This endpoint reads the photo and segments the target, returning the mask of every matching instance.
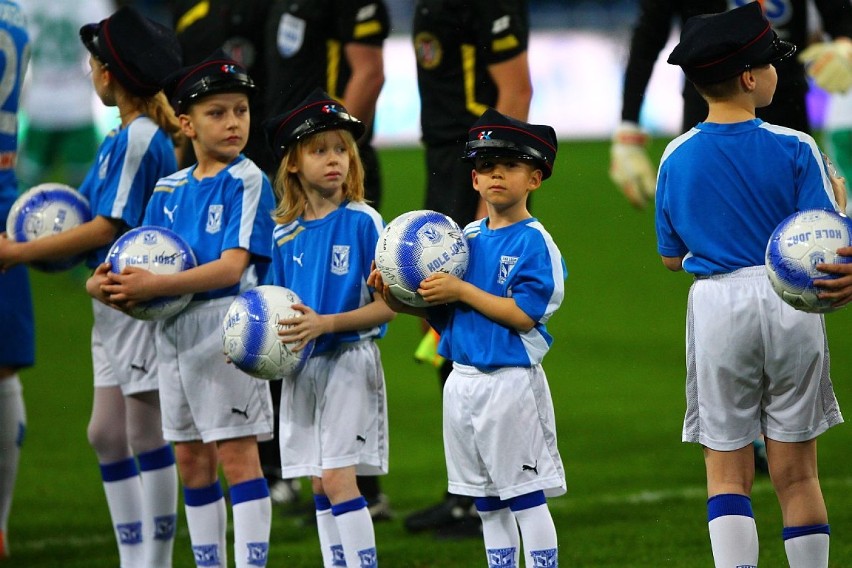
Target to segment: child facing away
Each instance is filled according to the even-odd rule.
[[[550,126],[524,123],[488,109],[471,128],[463,159],[473,162],[472,183],[485,202],[488,216],[463,229],[470,245],[469,265],[463,280],[443,272],[427,277],[417,291],[435,307],[420,309],[408,307],[395,300],[375,269],[368,283],[382,290],[385,301],[395,310],[425,318],[441,334],[438,352],[454,364],[443,391],[443,432],[450,493],[472,496],[481,519],[488,566],[517,566],[521,540],[524,546],[525,566],[558,566],[557,534],[545,497],[566,493],[564,470],[557,446],[553,404],[541,362],[553,341],[545,326],[562,301],[567,270],[559,249],[541,223],[527,209],[527,197],[551,175],[557,148],[555,132]]]
[[[247,141],[249,124],[249,99],[256,85],[238,63],[217,52],[198,64],[178,71],[166,88],[185,135],[191,140],[198,163],[159,180],[146,210],[144,224],[169,228],[184,237],[195,253],[199,266],[176,274],[160,275],[131,267],[116,275],[103,265],[94,276],[105,280],[100,287],[116,305],[127,306],[159,296],[193,294],[193,300],[183,312],[162,322],[157,329],[156,342],[165,438],[174,442],[180,476],[184,489],[185,510],[195,562],[199,566],[227,566],[226,532],[227,520],[226,504],[217,473],[220,465],[228,483],[233,516],[235,561],[238,568],[266,566],[271,522],[271,501],[259,460],[257,440],[273,434],[272,406],[268,382],[252,378],[228,364],[222,354],[221,323],[229,306],[237,294],[258,284],[268,264],[274,202],[271,185],[261,170],[241,153]]]
[[[795,46],[777,38],[757,2],[727,12],[689,19],[668,61],[681,67],[710,106],[707,119],[669,144],[661,161],[656,200],[656,228],[659,252],[667,269],[685,271],[695,276],[689,295],[687,322],[687,403],[682,440],[703,445],[708,489],[707,515],[712,550],[716,567],[758,566],[758,538],[750,498],[754,475],[753,439],[764,434],[771,478],[782,511],[784,548],[791,568],[828,566],[830,526],[817,472],[817,436],[843,421],[829,375],[829,357],[823,316],[798,311],[783,302],[771,288],[764,267],[764,249],[775,227],[791,213],[810,208],[837,210],[845,191],[830,175],[815,141],[804,133],[766,123],[755,117],[755,109],[770,104],[778,78],[773,63],[793,54]],[[832,293],[840,303],[844,283]]]
[[[12,242],[0,237],[0,269],[19,263],[56,260],[86,254],[86,265],[93,269],[103,262],[109,247],[120,234],[140,225],[147,202],[158,179],[177,170],[173,140],[179,138],[179,125],[161,89],[165,78],[180,67],[180,47],[172,31],[142,16],[134,8],[124,7],[100,22],[86,25],[80,29],[80,39],[90,53],[91,82],[102,104],[117,108],[121,124],[109,133],[98,149],[96,159],[78,190],[89,200],[94,219],[67,231],[29,242]],[[154,322],[140,321],[104,305],[98,291],[89,288],[95,299],[92,303],[94,318],[91,346],[94,375],[94,394],[87,436],[99,462],[102,481],[118,547],[121,567],[171,566],[177,507],[177,475],[172,447],[163,439],[154,342]]]
[[[319,88],[293,109],[264,123],[279,167],[274,186],[278,200],[272,250],[272,282],[296,291],[303,303],[294,307],[302,313],[280,337],[287,342],[299,341],[298,350],[314,339],[314,352],[298,376],[283,381],[280,406],[280,445],[283,478],[311,477],[324,567],[372,568],[378,565],[374,530],[367,504],[356,483],[356,475],[381,475],[388,471],[388,430],[384,375],[376,339],[382,337],[395,314],[366,282],[383,222],[378,212],[364,201],[364,175],[355,140],[364,132],[364,124]]]

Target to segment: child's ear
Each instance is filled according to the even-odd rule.
[[[186,137],[190,139],[195,139],[195,131],[190,116],[187,114],[180,114],[178,118],[181,130]]]
[[[539,188],[541,186],[543,179],[543,171],[540,169],[534,169],[531,173],[529,183],[529,190],[532,191]]]

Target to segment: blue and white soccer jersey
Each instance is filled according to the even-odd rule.
[[[15,166],[17,151],[17,115],[20,92],[27,65],[27,49],[29,42],[24,15],[17,3],[0,0],[0,30],[11,42],[0,54],[0,68],[3,78],[3,85],[9,87],[0,105],[0,221],[4,229],[9,211],[18,194]],[[34,362],[34,319],[27,268],[23,266],[16,266],[0,274],[0,316],[4,323],[4,340],[0,344],[0,367],[6,366],[16,368],[31,366]]]
[[[206,442],[250,436],[266,439],[273,433],[273,411],[268,382],[251,377],[226,362],[222,352],[222,321],[234,297],[241,292],[257,285],[260,274],[269,260],[274,200],[271,186],[265,175],[252,161],[240,156],[215,176],[198,180],[193,177],[194,165],[160,180],[147,206],[144,224],[168,227],[181,235],[192,248],[200,265],[219,259],[224,251],[239,248],[251,253],[250,264],[237,284],[231,287],[195,294],[189,306],[176,316],[163,321],[157,331],[157,350],[164,437],[172,441],[202,440]]]
[[[158,179],[177,170],[174,147],[169,136],[148,117],[140,116],[124,127],[112,129],[98,149],[95,162],[79,188],[80,192],[89,200],[93,215],[121,222],[124,227],[134,228],[140,225],[147,202]],[[96,300],[92,300],[94,319],[91,344],[95,387],[119,386],[124,396],[158,389],[155,360],[154,333],[156,322],[138,320],[105,306]],[[109,247],[105,246],[89,253],[86,260],[87,267],[94,268],[104,261]]]
[[[820,149],[809,135],[756,120],[733,124],[702,123],[670,143],[661,161],[656,198],[656,225],[659,254],[670,257],[684,256],[683,269],[697,277],[690,290],[687,317],[687,407],[683,428],[683,441],[700,443],[714,450],[727,451],[747,446],[761,432],[772,439],[789,442],[809,440],[842,420],[829,376],[828,349],[822,316],[796,311],[773,293],[763,265],[766,245],[776,225],[795,211],[810,208],[836,209],[834,198]],[[744,159],[744,148],[753,159]]]
[[[455,363],[443,389],[444,441],[450,492],[470,496],[498,496],[503,500],[540,490],[549,496],[561,495],[566,489],[564,470],[557,446],[554,411],[547,381],[541,363],[552,342],[545,325],[562,302],[567,271],[560,252],[549,234],[537,219],[532,218],[497,230],[488,229],[487,220],[472,222],[464,231],[470,246],[469,264],[464,280],[496,296],[513,298],[519,307],[536,323],[530,331],[522,333],[496,323],[462,302],[447,308],[429,308],[430,321],[441,334],[439,353]]]
[[[384,336],[386,324],[368,329],[324,335],[316,339],[313,355],[296,378],[284,381],[280,409],[280,439],[282,471],[285,476],[321,475],[322,470],[355,465],[358,473],[367,475],[386,473],[388,468],[388,435],[385,385],[379,351],[373,340]],[[322,219],[306,221],[300,218],[288,224],[276,226],[273,235],[272,282],[297,292],[304,304],[321,314],[349,312],[373,301],[372,290],[366,284],[382,224],[381,216],[371,207],[363,203],[344,202],[339,208]]]

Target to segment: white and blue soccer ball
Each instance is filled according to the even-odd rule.
[[[111,265],[111,272],[120,273],[127,267],[141,268],[156,274],[174,274],[197,266],[197,260],[189,244],[177,233],[165,227],[151,226],[142,226],[127,231],[114,242],[107,254],[107,260]],[[192,299],[192,293],[176,296],[161,296],[138,304],[126,312],[133,317],[142,320],[161,320],[175,315],[184,309]]]
[[[267,380],[274,380],[291,377],[299,372],[313,352],[314,340],[310,341],[305,348],[297,352],[293,351],[296,343],[283,343],[278,335],[279,330],[288,328],[286,324],[279,324],[279,320],[288,320],[298,316],[302,313],[292,308],[293,304],[301,303],[299,296],[288,288],[270,285],[262,285],[244,292],[233,301],[223,321],[223,350],[225,355],[240,369],[251,376]]]
[[[430,210],[418,210],[402,214],[386,225],[379,237],[375,252],[375,262],[385,284],[389,286],[391,293],[403,303],[415,307],[425,307],[430,305],[417,292],[420,282],[430,275],[439,272],[446,272],[462,279],[467,268],[469,255],[469,247],[461,229],[449,216]]]
[[[61,183],[44,183],[32,187],[19,196],[13,204],[7,219],[6,231],[9,239],[18,242],[28,242],[50,235],[62,232],[90,221],[92,217],[88,200],[74,188]],[[79,255],[71,258],[47,262],[43,261],[32,263],[33,267],[49,273],[69,269],[82,261],[85,255]]]
[[[821,272],[814,267],[820,263],[851,263],[852,258],[837,255],[836,250],[841,247],[852,246],[852,223],[848,218],[833,211],[817,209],[811,209],[795,213],[780,223],[771,236],[766,249],[765,262],[769,279],[774,290],[786,303],[799,310],[814,313],[826,313],[832,311],[831,301],[818,299],[819,289],[812,285],[814,279],[832,279],[838,276]]]

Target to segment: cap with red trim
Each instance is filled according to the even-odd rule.
[[[227,56],[220,48],[198,64],[186,67],[175,72],[167,81],[165,87],[166,94],[177,114],[186,113],[191,105],[203,97],[217,93],[232,92],[244,92],[250,96],[256,91],[256,85],[242,65]]]
[[[793,55],[797,49],[794,44],[780,40],[763,13],[759,2],[750,2],[727,12],[692,17],[685,23],[680,42],[668,57],[668,63],[681,66],[688,79],[697,84],[712,84],[734,77],[750,68],[770,64]]]
[[[82,41],[90,53],[107,68],[123,87],[133,94],[140,96],[151,96],[161,90],[164,80],[181,65],[181,49],[179,43],[172,30],[143,16],[135,9],[126,5],[101,22],[84,25],[79,32]]]
[[[536,125],[520,121],[504,115],[492,108],[488,108],[469,130],[469,139],[466,144],[462,160],[472,161],[477,158],[490,157],[514,157],[534,161],[542,171],[542,179],[551,177],[558,145],[554,129],[547,125]]]

